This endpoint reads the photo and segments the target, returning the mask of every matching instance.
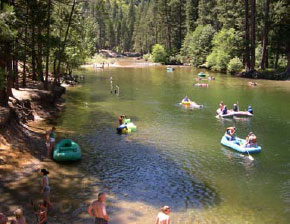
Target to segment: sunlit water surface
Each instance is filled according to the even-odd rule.
[[[82,162],[69,165],[77,168],[79,172],[94,181],[86,189],[87,193],[76,197],[82,200],[91,200],[96,193],[95,186],[109,193],[108,208],[112,223],[153,223],[159,208],[164,205],[168,205],[172,208],[171,219],[175,223],[289,223],[290,217],[290,126],[290,82],[258,81],[258,87],[248,87],[248,80],[220,74],[211,74],[216,77],[216,81],[201,81],[210,84],[208,88],[194,87],[198,71],[191,68],[178,68],[173,72],[167,73],[165,67],[149,67],[145,68],[110,68],[103,70],[91,70],[77,72],[85,75],[86,79],[81,86],[69,89],[66,96],[66,107],[57,122],[57,130],[69,130],[71,134],[58,133],[58,137],[70,137],[81,145],[83,152]],[[220,141],[227,126],[236,126],[239,137],[245,137],[250,130],[258,136],[258,142],[262,147],[262,153],[253,156],[255,161],[220,145]],[[241,109],[245,109],[249,105],[253,105],[255,117],[248,119],[220,120],[215,117],[215,112],[221,99],[230,107],[237,101]],[[126,135],[116,135],[117,116],[125,113],[137,126],[137,132]],[[186,94],[196,103],[205,105],[203,109],[187,109],[178,104]],[[110,77],[113,77],[113,87],[120,86],[120,95],[111,94]]]

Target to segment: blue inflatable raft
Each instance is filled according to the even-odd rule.
[[[260,152],[261,151],[261,147],[260,146],[254,147],[245,147],[246,140],[236,137],[235,140],[231,141],[229,141],[225,135],[224,135],[222,139],[221,140],[221,144],[231,148],[236,151],[240,152],[241,153],[247,153],[251,154]]]

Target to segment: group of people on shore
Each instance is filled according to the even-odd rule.
[[[32,201],[31,205],[34,207],[34,211],[37,221],[38,224],[48,224],[47,219],[47,213],[52,207],[52,205],[50,201],[50,190],[49,181],[48,177],[49,171],[45,169],[41,169],[40,172],[42,176],[42,185],[41,190],[42,200],[38,202],[38,203],[35,207],[35,205]],[[29,224],[26,221],[23,210],[21,208],[17,208],[13,213],[15,217],[16,218],[9,221],[7,216],[5,214],[1,213],[0,214],[0,224],[8,224],[10,221],[10,224]]]
[[[95,219],[95,224],[108,224],[109,220],[108,214],[107,213],[105,204],[106,200],[106,194],[103,192],[102,192],[98,194],[98,199],[94,201],[89,205],[88,210],[89,215],[94,217]],[[170,207],[168,206],[163,206],[158,214],[156,218],[155,224],[170,224],[170,219],[169,215],[171,211]]]

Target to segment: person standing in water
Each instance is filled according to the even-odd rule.
[[[45,143],[47,151],[47,158],[51,158],[52,152],[51,154],[50,141],[49,131],[46,131],[45,136]]]
[[[53,156],[53,153],[55,145],[55,132],[56,128],[54,127],[53,126],[49,133],[50,150],[50,158],[54,157]]]
[[[102,192],[98,194],[98,199],[92,202],[93,203],[89,206],[88,211],[89,215],[95,217],[95,224],[108,224],[109,217],[108,216],[106,210],[105,202],[106,200],[106,194],[103,192]]]
[[[46,204],[48,209],[51,207],[50,196],[50,192],[49,179],[47,175],[50,174],[48,173],[50,172],[45,169],[41,169],[41,172],[43,176],[42,181],[42,186],[41,193],[43,196],[43,203],[45,203]]]
[[[160,209],[162,210],[158,213],[155,224],[170,224],[170,219],[169,215],[171,211],[170,207],[168,206],[164,206]]]

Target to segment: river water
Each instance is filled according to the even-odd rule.
[[[259,86],[255,87],[248,86],[248,80],[237,78],[222,74],[214,74],[216,81],[201,81],[210,84],[208,88],[195,87],[198,70],[191,68],[178,68],[173,72],[167,72],[165,67],[110,68],[103,70],[87,70],[77,72],[85,75],[86,79],[80,86],[69,89],[66,95],[66,107],[57,121],[58,137],[70,137],[81,145],[83,152],[82,162],[65,165],[67,169],[73,169],[82,174],[81,178],[89,178],[91,182],[84,187],[86,193],[70,193],[71,198],[90,201],[100,189],[109,194],[108,209],[112,224],[135,223],[153,223],[161,205],[169,205],[172,209],[171,216],[173,223],[282,223],[290,223],[290,122],[290,82],[263,81],[258,79]],[[244,138],[250,130],[255,133],[262,148],[262,152],[254,156],[254,161],[221,145],[220,141],[227,126],[236,126],[238,136]],[[254,111],[254,117],[249,119],[236,119],[220,120],[215,117],[215,112],[222,99],[230,108],[237,100],[241,110],[252,104]],[[137,132],[126,135],[116,135],[117,116],[125,113],[137,126]],[[178,104],[185,95],[197,103],[205,105],[203,109],[187,109]],[[120,86],[120,96],[110,93],[110,77],[113,77],[113,86]]]

